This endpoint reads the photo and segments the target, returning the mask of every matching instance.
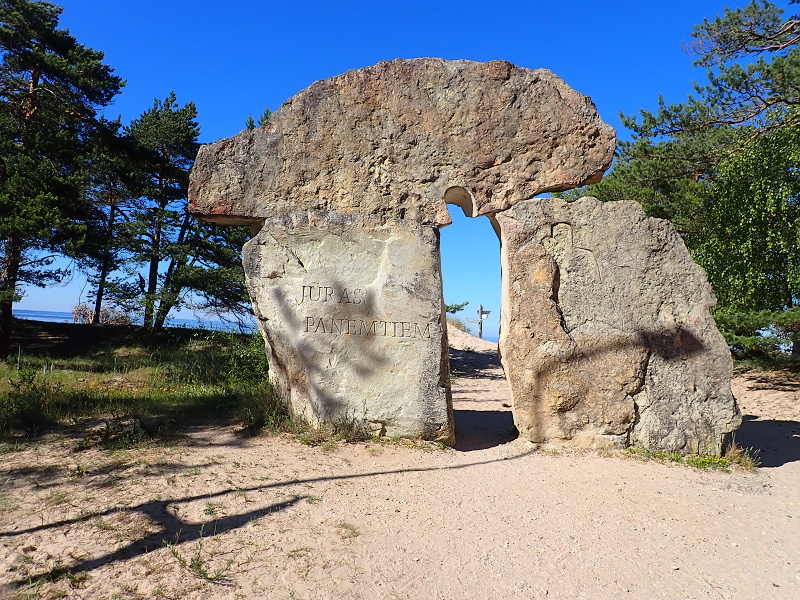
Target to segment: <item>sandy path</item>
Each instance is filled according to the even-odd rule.
[[[506,384],[490,351],[453,353],[454,395],[459,441],[456,450],[426,450],[387,444],[341,445],[333,451],[305,447],[288,437],[241,439],[232,427],[204,427],[192,433],[190,446],[111,453],[95,451],[74,452],[75,440],[60,438],[3,455],[0,509],[0,584],[12,598],[11,584],[18,584],[60,565],[71,576],[46,578],[35,597],[104,598],[230,598],[591,599],[793,599],[800,598],[800,407],[798,379],[756,375],[736,379],[736,392],[748,417],[738,440],[747,445],[762,444],[765,466],[756,474],[710,472],[589,453],[546,453],[521,440],[510,440],[511,421]],[[217,583],[203,578],[202,569],[211,577],[221,570]]]

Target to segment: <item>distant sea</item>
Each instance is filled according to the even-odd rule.
[[[232,323],[215,320],[208,320],[169,318],[167,321],[167,327],[200,328],[224,331],[238,331],[239,327],[236,323]],[[73,314],[67,312],[24,310],[13,309],[13,316],[17,318],[29,320],[35,320],[49,322],[60,322],[73,323]],[[138,324],[141,324],[142,320],[138,319]],[[254,322],[251,327],[255,328]],[[133,323],[137,323],[135,318]]]
[[[199,328],[223,331],[239,331],[238,325],[234,323],[230,323],[217,320],[205,320],[189,319],[171,318],[167,320],[167,327]],[[15,309],[13,312],[13,316],[20,319],[35,320],[49,322],[58,322],[73,323],[73,314],[67,312],[47,311],[21,310]],[[483,339],[496,343],[500,342],[498,336],[484,336]],[[252,328],[256,327],[253,321]],[[141,319],[137,322],[141,325]]]

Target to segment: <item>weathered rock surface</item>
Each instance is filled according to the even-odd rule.
[[[469,216],[488,215],[502,237],[503,299],[500,350],[513,395],[516,425],[530,440],[618,446],[634,444],[648,448],[719,454],[725,435],[737,427],[741,419],[730,389],[732,359],[707,310],[715,302],[704,273],[692,260],[669,222],[647,218],[638,203],[601,203],[587,197],[570,205],[555,199],[529,200],[542,192],[567,189],[598,180],[609,165],[615,145],[613,130],[601,121],[590,100],[572,90],[549,71],[519,68],[507,63],[418,59],[387,62],[318,82],[286,102],[266,126],[202,148],[192,172],[189,210],[203,218],[222,223],[251,223],[258,234],[245,247],[244,258],[250,292],[269,355],[271,381],[294,413],[313,423],[359,420],[380,434],[454,441],[437,229],[450,223],[446,203],[458,204]]]
[[[268,125],[201,148],[192,172],[189,212],[223,223],[245,223],[302,210],[333,211],[349,214],[372,214],[441,226],[451,223],[444,201],[461,205],[469,216],[490,214],[543,192],[568,189],[599,179],[610,164],[615,145],[615,131],[601,121],[591,100],[573,90],[548,70],[520,68],[502,60],[485,63],[427,58],[384,62],[318,82],[297,94],[275,112]]]
[[[599,179],[610,163],[615,145],[614,131],[602,122],[590,100],[572,90],[549,71],[519,68],[501,60],[487,63],[420,59],[386,62],[316,83],[286,102],[265,126],[201,148],[191,175],[189,211],[203,218],[225,224],[253,224],[258,234],[245,246],[245,265],[251,297],[267,345],[272,383],[294,412],[313,423],[357,418],[383,434],[453,441],[453,420],[450,402],[447,340],[444,324],[437,227],[451,223],[445,203],[459,204],[469,216],[490,215],[543,191],[566,189]]]
[[[252,299],[269,354],[271,380],[277,393],[288,401],[293,413],[314,424],[356,420],[380,435],[425,438],[452,444],[454,439],[446,332],[442,327],[442,284],[439,272],[438,233],[432,228],[406,221],[376,223],[361,215],[302,212],[268,219],[263,228],[245,247],[244,263]]]
[[[521,433],[536,442],[556,442],[566,440],[594,446],[622,446],[630,444],[655,449],[720,454],[724,436],[739,426],[741,418],[730,388],[732,365],[730,352],[708,311],[716,301],[703,269],[694,263],[670,222],[647,217],[637,202],[600,202],[590,197],[569,204],[557,199],[529,200],[497,215],[502,234],[503,297],[500,352],[513,394],[515,422]]]

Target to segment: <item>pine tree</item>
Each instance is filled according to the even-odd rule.
[[[98,124],[97,110],[109,104],[124,84],[103,61],[103,54],[78,43],[67,31],[57,27],[62,9],[48,2],[27,0],[1,0],[0,5],[0,147],[0,359],[8,355],[13,303],[20,298],[19,284],[43,285],[61,276],[61,272],[49,268],[56,253],[63,251],[76,252],[85,239],[86,223],[91,217],[91,203],[83,193],[87,178],[92,144]]]
[[[118,304],[132,311],[141,310],[145,327],[162,329],[171,311],[186,305],[205,311],[232,314],[240,319],[250,311],[241,262],[241,249],[247,238],[244,228],[222,227],[196,220],[186,212],[189,170],[198,151],[199,126],[194,102],[179,107],[175,93],[171,93],[163,102],[159,100],[126,128],[126,133],[138,149],[138,158],[132,163],[139,165],[139,195],[130,201],[128,221],[117,228],[119,240],[126,241],[118,256],[129,266],[124,274],[107,283],[108,294]]]
[[[161,328],[170,309],[179,305],[181,288],[176,279],[190,255],[189,237],[194,221],[185,211],[185,202],[188,192],[189,171],[199,148],[198,137],[200,132],[195,104],[190,102],[179,108],[174,91],[163,102],[155,100],[153,106],[127,127],[128,134],[147,154],[143,176],[143,191],[138,208],[133,212],[136,242],[132,250],[134,262],[146,265],[146,275],[140,290],[143,294],[144,322],[146,327]],[[162,263],[166,263],[166,268],[162,273]]]
[[[695,39],[688,49],[698,56],[694,66],[706,67],[707,85],[694,84],[695,92],[685,103],[667,105],[660,97],[657,112],[640,111],[639,118],[623,117],[623,123],[640,137],[649,139],[689,132],[705,134],[712,129],[741,126],[750,127],[750,135],[736,140],[736,145],[721,148],[719,160],[745,146],[761,134],[775,129],[797,127],[800,123],[800,86],[800,14],[784,18],[783,11],[770,2],[753,1],[743,9],[725,9],[723,16],[696,26],[692,35]],[[741,64],[741,59],[753,59],[751,63]]]
[[[261,127],[265,125],[269,122],[271,118],[272,112],[267,106],[264,110],[257,123],[256,122],[251,114],[247,117],[245,124],[246,129],[251,130],[249,131],[255,130],[256,126]]]
[[[143,185],[140,166],[144,161],[144,153],[124,131],[119,120],[108,122],[103,119],[91,157],[92,167],[86,194],[93,204],[93,217],[87,224],[90,232],[80,254],[73,257],[87,276],[88,281],[95,289],[88,295],[94,299],[91,323],[100,323],[107,292],[113,294],[115,290],[110,279],[113,273],[122,267],[129,249],[134,242],[129,225],[132,218],[131,212],[136,206],[135,201],[141,193]]]

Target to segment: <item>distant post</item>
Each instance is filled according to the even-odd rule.
[[[482,305],[479,305],[478,314],[478,319],[467,319],[468,322],[478,323],[478,337],[482,340],[482,326],[483,322],[487,317],[491,311],[484,311]]]

